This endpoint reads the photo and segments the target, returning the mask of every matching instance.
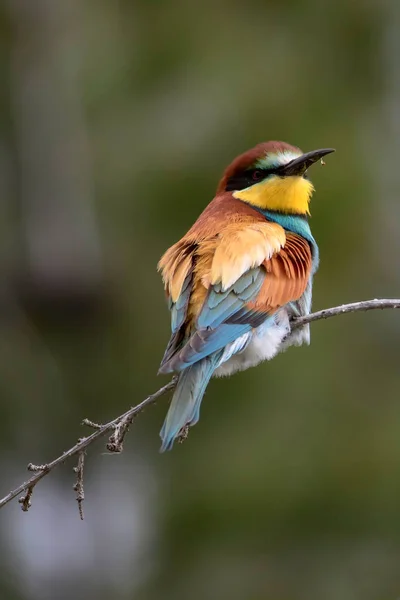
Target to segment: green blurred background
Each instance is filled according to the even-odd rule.
[[[307,150],[336,147],[325,168],[313,167],[312,176],[317,191],[312,204],[312,229],[321,249],[321,266],[314,285],[314,309],[367,298],[399,296],[400,184],[400,4],[398,0],[272,1],[112,0],[1,0],[0,5],[0,393],[1,497],[28,476],[23,465],[48,461],[73,444],[86,431],[78,426],[83,417],[106,422],[168,381],[155,375],[169,336],[169,319],[156,263],[163,251],[185,232],[212,197],[222,171],[235,155],[264,140],[281,139]],[[0,512],[0,598],[6,600],[151,600],[155,599],[304,600],[396,600],[400,595],[400,431],[399,314],[387,311],[351,315],[313,324],[311,348],[292,349],[272,361],[227,380],[212,381],[203,404],[201,420],[185,444],[160,456],[158,433],[168,406],[166,397],[138,418],[128,435],[123,455],[106,455],[103,443],[91,449],[87,456],[85,522],[80,523],[73,489],[72,463],[47,477],[34,492],[32,509],[25,515],[15,501]]]

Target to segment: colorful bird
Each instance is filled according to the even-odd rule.
[[[307,175],[308,167],[334,150],[322,149],[303,154],[298,148],[283,142],[271,141],[259,145],[236,158],[226,170],[218,186],[216,195],[184,237],[166,251],[159,263],[171,312],[172,334],[161,363],[159,373],[178,373],[177,385],[160,436],[162,440],[161,452],[171,449],[175,439],[184,435],[199,419],[200,405],[211,376],[224,376],[256,365],[290,346],[310,343],[309,325],[291,332],[290,317],[310,314],[313,276],[319,264],[318,247],[312,235],[308,221],[310,199],[314,188]]]

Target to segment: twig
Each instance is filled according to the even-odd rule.
[[[45,469],[37,472],[28,480],[20,485],[0,500],[0,508],[1,508],[20,494],[34,487],[43,477],[70,458],[78,454],[97,440],[105,435],[116,426],[119,421],[126,417],[133,417],[141,412],[148,406],[155,403],[157,399],[164,395],[175,387],[177,378],[173,378],[170,382],[148,397],[137,405],[129,409],[127,412],[104,425],[89,436],[81,439],[75,445],[58,457],[49,463],[45,465]]]
[[[343,305],[319,311],[306,316],[293,318],[292,323],[292,329],[295,329],[309,323],[343,314],[362,311],[367,311],[379,309],[396,309],[400,308],[400,299],[374,299],[372,300],[362,301]]]
[[[83,418],[82,425],[84,425],[92,428],[98,430],[99,430],[104,426],[101,424],[99,424],[92,421],[87,418],[85,418],[84,420]]]
[[[34,487],[39,481],[57,467],[73,456],[79,455],[77,470],[77,481],[74,488],[77,493],[77,500],[81,510],[84,497],[83,488],[83,480],[84,450],[94,442],[113,430],[107,446],[110,451],[117,452],[122,451],[124,437],[135,416],[142,412],[148,406],[155,403],[157,399],[175,388],[177,379],[175,376],[170,382],[138,404],[113,420],[103,425],[84,419],[83,424],[96,430],[92,434],[79,440],[74,446],[52,461],[46,464],[37,466],[30,463],[27,469],[34,472],[33,476],[13,490],[0,500],[0,509],[20,494],[26,492],[19,500],[24,511],[28,510],[31,504],[31,498]],[[292,319],[292,329],[296,329],[309,323],[347,313],[377,309],[400,309],[400,299],[373,299],[339,306],[319,311],[306,316]],[[182,438],[185,439],[185,432],[182,430]],[[80,513],[82,519],[84,513]]]
[[[124,438],[129,429],[129,425],[130,426],[135,415],[129,415],[120,420],[115,426],[113,434],[110,436],[106,448],[111,452],[115,453],[119,453],[123,451],[123,446]]]
[[[73,488],[76,493],[76,499],[78,503],[78,508],[81,521],[84,520],[83,506],[83,502],[85,497],[84,492],[84,487],[83,483],[84,477],[84,465],[85,455],[84,451],[80,451],[78,457],[78,462],[77,466],[73,468],[74,471],[77,475],[76,483],[74,484]]]
[[[33,492],[34,487],[33,485],[29,487],[28,487],[26,491],[25,495],[21,496],[18,501],[21,505],[21,507],[22,511],[27,512],[31,506],[31,499]]]
[[[29,463],[27,466],[27,470],[33,472],[47,471],[48,469],[48,465],[46,464],[40,465],[36,465],[32,463]]]

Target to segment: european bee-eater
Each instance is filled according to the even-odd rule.
[[[312,235],[308,221],[310,199],[314,188],[307,175],[308,168],[334,149],[321,149],[303,154],[298,148],[283,142],[271,141],[259,145],[236,158],[226,170],[218,186],[216,195],[185,236],[164,254],[159,263],[170,308],[172,334],[160,366],[159,373],[179,373],[177,384],[160,436],[162,440],[161,451],[171,449],[175,439],[181,436],[199,420],[200,405],[207,385],[212,376],[224,376],[256,365],[290,346],[310,343],[309,325],[291,332],[290,317],[309,314],[311,309],[312,283],[319,261],[318,247]]]

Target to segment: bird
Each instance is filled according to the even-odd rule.
[[[297,147],[281,141],[262,142],[236,158],[226,169],[218,185],[215,196],[185,235],[165,252],[158,263],[171,316],[171,336],[159,368],[159,374],[175,373],[177,381],[168,412],[161,430],[161,452],[171,449],[176,439],[185,439],[190,427],[199,422],[201,402],[211,377],[228,376],[257,365],[293,345],[310,344],[309,324],[291,331],[290,319],[309,314],[311,309],[313,278],[319,266],[319,251],[308,222],[310,201],[314,188],[308,177],[309,167],[336,150],[327,148],[304,153]]]

